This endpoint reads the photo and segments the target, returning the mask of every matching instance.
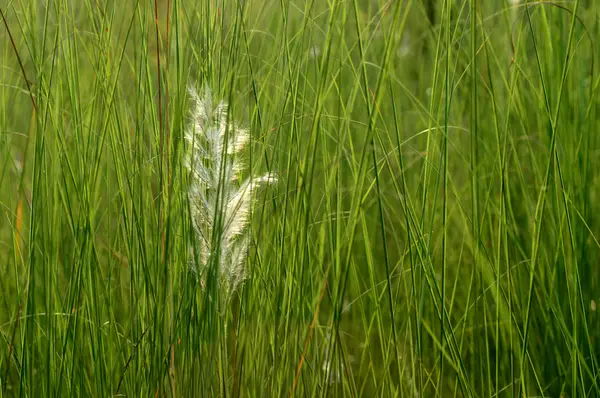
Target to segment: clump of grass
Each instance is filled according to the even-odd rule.
[[[249,132],[230,120],[227,104],[223,101],[215,102],[210,88],[206,85],[201,96],[194,88],[188,89],[193,102],[192,121],[185,135],[188,145],[185,162],[190,174],[190,182],[188,194],[193,227],[200,254],[199,267],[194,264],[193,269],[197,275],[202,275],[212,264],[218,267],[218,274],[228,296],[240,286],[246,275],[244,265],[248,247],[248,230],[254,191],[261,185],[277,182],[276,176],[270,173],[257,177],[249,177],[241,181],[241,175],[246,167],[240,155],[250,140]]]
[[[23,0],[0,8],[0,171],[0,355],[0,396],[393,396],[398,397],[599,396],[599,244],[600,142],[598,51],[600,1],[546,2],[506,0],[433,1],[232,1],[72,2]],[[256,193],[276,178],[257,172],[263,164],[279,175],[277,204],[268,220],[266,195]],[[248,131],[234,122],[242,120],[222,100],[224,93],[237,93],[228,103],[246,102]],[[186,81],[192,77],[214,88],[186,92]],[[188,280],[193,240],[193,269],[200,283]],[[22,170],[11,161],[19,155]]]

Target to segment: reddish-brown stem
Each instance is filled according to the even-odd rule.
[[[296,386],[300,376],[301,370],[303,366],[304,360],[306,356],[310,341],[312,336],[319,310],[320,304],[323,298],[327,284],[327,279],[325,279],[323,284],[319,298],[311,324],[309,330],[304,346],[302,355],[299,363],[290,393],[290,397],[292,397],[294,393]]]
[[[6,29],[18,62],[24,79],[27,86],[30,97],[35,111],[37,112],[37,106],[31,88],[29,81],[26,75],[24,67],[19,55],[17,48],[10,30],[4,13],[0,7],[0,14],[2,18],[4,25]]]

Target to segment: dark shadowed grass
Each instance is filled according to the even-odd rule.
[[[547,396],[600,396],[598,358],[598,207],[598,47],[600,7],[593,1],[544,2],[464,1],[184,1],[9,1],[1,4],[0,51],[0,332],[0,396]],[[247,263],[248,279],[230,301],[224,302],[215,271],[198,278],[192,273],[195,249],[187,192],[189,177],[183,163],[190,106],[187,86],[211,86],[216,96],[230,103],[231,117],[249,129],[252,142],[245,154],[250,176],[277,173],[279,182],[257,193]]]

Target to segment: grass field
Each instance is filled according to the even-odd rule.
[[[600,163],[599,74],[600,3],[596,1],[420,0],[0,0],[0,397],[201,397],[205,396],[282,397],[600,397]],[[209,224],[194,211],[194,177],[188,162],[195,119],[192,88],[201,93],[210,87],[214,100],[228,103],[224,133],[245,128],[250,142],[236,154],[240,160],[239,177],[267,181],[253,191],[239,262],[246,278],[233,290],[220,270],[231,265],[229,246],[206,253],[198,230],[209,226],[213,244],[229,230],[218,219],[227,218],[222,192],[242,180],[220,177]]]

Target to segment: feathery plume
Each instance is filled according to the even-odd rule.
[[[220,278],[226,289],[226,294],[230,295],[239,287],[246,275],[244,267],[249,241],[247,233],[255,189],[259,186],[276,182],[276,176],[269,174],[240,181],[240,174],[244,169],[244,165],[239,155],[248,143],[250,137],[248,131],[240,127],[228,118],[228,107],[224,101],[215,102],[210,88],[206,87],[202,95],[192,88],[188,89],[192,102],[191,123],[184,135],[188,145],[184,163],[190,174],[190,183],[188,193],[192,222],[200,253],[200,267],[196,273],[203,273],[213,260],[217,262]]]

